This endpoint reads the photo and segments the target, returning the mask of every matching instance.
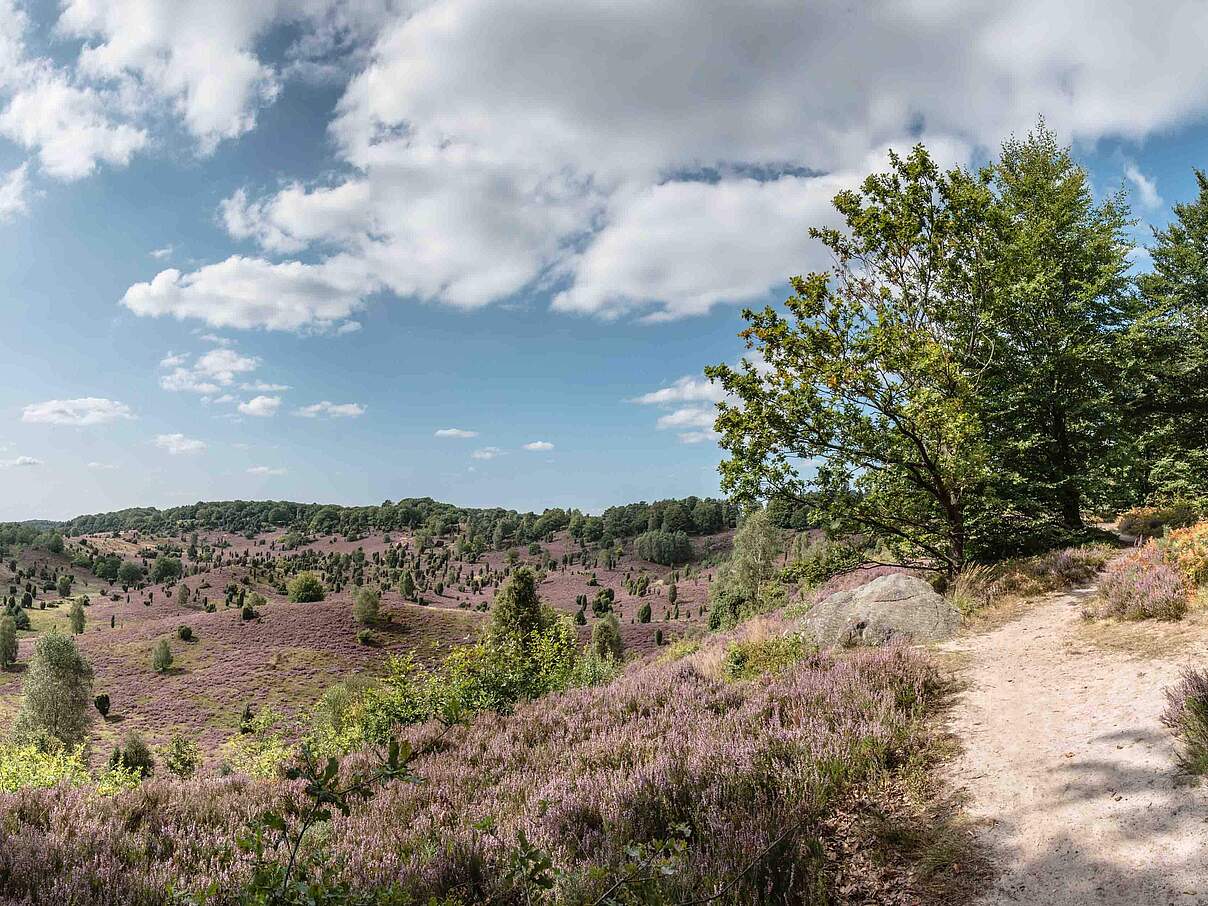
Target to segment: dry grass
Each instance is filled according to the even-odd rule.
[[[1124,653],[1136,658],[1145,660],[1183,656],[1193,652],[1201,653],[1208,652],[1208,590],[1200,589],[1194,598],[1186,615],[1180,621],[1134,621],[1114,619],[1092,619],[1082,621],[1077,630],[1078,639],[1107,650]]]

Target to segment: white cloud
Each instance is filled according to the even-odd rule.
[[[278,330],[331,329],[360,307],[365,297],[377,288],[376,281],[367,276],[363,264],[354,260],[335,258],[318,265],[291,262],[276,264],[260,259],[233,256],[220,263],[209,265],[187,275],[174,268],[162,271],[149,282],[135,284],[128,289],[120,302],[138,316],[170,316],[180,320],[195,318],[215,328],[264,328]]]
[[[29,423],[40,423],[61,425],[84,426],[103,424],[119,420],[133,419],[134,415],[126,404],[105,398],[88,397],[65,400],[50,400],[25,406],[22,415],[22,421]]]
[[[282,476],[287,474],[287,470],[283,468],[258,465],[247,469],[248,474],[263,476]]]
[[[158,260],[162,260],[171,256],[174,250],[174,248],[170,243],[169,245],[155,249],[150,252],[150,256]]]
[[[241,389],[248,391],[264,393],[274,393],[287,391],[291,389],[290,385],[270,383],[261,381],[241,384]]]
[[[489,446],[475,450],[471,453],[471,457],[477,460],[491,460],[505,454],[499,447]]]
[[[323,416],[335,418],[344,417],[359,417],[367,410],[363,405],[356,403],[335,404],[328,401],[322,401],[295,410],[294,414],[303,417],[313,418]]]
[[[716,419],[717,412],[711,408],[695,407],[683,407],[658,418],[657,425],[658,429],[679,428],[704,428],[711,429]]]
[[[270,417],[275,415],[281,404],[281,397],[261,395],[238,405],[238,411],[246,415],[258,417]]]
[[[33,467],[43,465],[42,461],[32,457],[23,455],[10,460],[0,460],[0,468],[12,468]]]
[[[1162,206],[1163,201],[1157,190],[1155,182],[1149,177],[1144,174],[1134,162],[1129,161],[1125,165],[1124,171],[1126,179],[1134,186],[1142,204],[1145,208],[1152,210]]]
[[[473,438],[479,436],[477,431],[455,428],[443,428],[435,431],[434,436],[440,438]]]
[[[715,440],[721,436],[715,431],[691,431],[679,433],[678,437],[682,444],[695,444]]]
[[[167,451],[170,455],[177,455],[198,453],[204,451],[207,445],[203,441],[187,437],[182,433],[158,434],[154,440],[156,446]]]
[[[217,346],[227,347],[235,345],[236,341],[232,339],[211,333],[204,333],[199,335],[199,339]]]
[[[555,444],[545,441],[533,441],[523,445],[523,449],[530,451],[548,451],[554,449]]]
[[[28,179],[28,164],[24,163],[0,177],[0,222],[7,222],[15,217],[28,211],[29,184]]]
[[[187,366],[188,354],[168,355],[161,362],[161,368],[171,369],[159,379],[161,387],[166,390],[213,394],[233,384],[237,376],[250,373],[259,367],[261,361],[255,357],[242,355],[230,349],[220,347],[208,351],[199,357],[191,367]]]
[[[668,386],[641,395],[633,399],[632,402],[649,405],[658,405],[679,402],[718,402],[725,398],[725,391],[717,384],[707,379],[690,376],[681,377]]]
[[[120,467],[115,464],[96,461],[91,461],[87,463],[87,468],[100,471],[109,471],[116,470]]]

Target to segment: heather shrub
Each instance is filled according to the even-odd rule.
[[[1156,544],[1150,542],[1112,561],[1107,565],[1099,586],[1099,615],[1131,620],[1153,618],[1167,620],[1178,620],[1185,614],[1188,606],[1189,590],[1182,574],[1165,560]]]
[[[1208,583],[1208,522],[1202,522],[1194,525],[1172,531],[1161,541],[1161,547],[1168,561],[1177,567],[1192,585],[1200,585]]]
[[[766,674],[781,672],[817,651],[811,639],[804,634],[795,633],[764,638],[736,641],[727,647],[722,662],[722,675],[729,680],[742,680],[755,678]]]
[[[11,732],[17,742],[43,743],[48,739],[56,740],[69,749],[85,743],[90,704],[92,700],[92,668],[79,652],[72,637],[53,631],[40,637],[35,644],[32,657],[24,679],[21,704]]]
[[[1177,754],[1181,767],[1189,773],[1198,774],[1208,773],[1208,671],[1188,669],[1183,674],[1179,682],[1166,690],[1167,705],[1161,717],[1162,721],[1178,738]]]

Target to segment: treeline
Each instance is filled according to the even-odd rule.
[[[921,145],[833,200],[844,226],[810,231],[834,263],[830,270],[794,278],[786,307],[744,312],[748,325],[741,335],[754,352],[739,369],[723,364],[706,370],[730,395],[715,425],[730,456],[722,465],[723,488],[740,501],[778,500],[775,522],[824,525],[837,537],[865,539],[886,559],[957,573],[967,562],[991,560],[1085,537],[1087,523],[1140,503],[1208,499],[1208,177],[1198,172],[1199,198],[1175,206],[1169,227],[1154,232],[1151,272],[1134,273],[1133,219],[1122,191],[1097,200],[1086,172],[1043,124],[1033,134],[1006,142],[997,158],[980,169],[942,170]]]
[[[459,531],[470,548],[497,549],[541,541],[564,529],[582,543],[613,542],[651,531],[681,532],[692,535],[714,533],[733,526],[739,514],[736,507],[722,500],[693,497],[636,503],[607,509],[599,516],[554,507],[539,514],[492,508],[463,508],[424,497],[384,502],[378,506],[352,507],[284,501],[241,501],[203,502],[166,509],[134,508],[107,513],[81,516],[54,526],[58,532],[71,536],[108,532],[138,531],[149,535],[178,535],[203,529],[249,535],[271,528],[287,529],[295,539],[310,535],[340,535],[359,538],[370,532],[414,531],[436,539]],[[0,526],[0,542],[11,533],[14,543],[31,544],[41,533],[24,526]]]

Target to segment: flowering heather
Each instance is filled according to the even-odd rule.
[[[421,902],[434,895],[464,902],[521,902],[503,879],[508,858],[521,833],[563,869],[556,893],[563,903],[595,899],[627,858],[626,845],[664,837],[679,823],[692,828],[687,857],[679,872],[664,880],[669,900],[707,891],[735,874],[792,828],[719,903],[806,901],[824,884],[819,836],[835,803],[925,744],[920,720],[935,681],[935,671],[914,651],[892,649],[811,655],[789,670],[749,682],[727,682],[699,666],[697,654],[676,662],[639,664],[608,687],[571,691],[523,705],[511,716],[485,714],[447,734],[413,766],[426,784],[394,783],[319,834],[338,878],[360,889],[397,885]],[[215,884],[221,903],[247,879],[251,867],[233,844],[237,830],[255,814],[297,795],[289,783],[232,779],[156,780],[106,799],[69,786],[0,795],[0,823],[7,835],[0,853],[0,898],[41,902],[160,904],[170,883],[180,890]],[[434,737],[436,729],[422,726],[410,734],[418,747]]]
[[[1162,715],[1161,720],[1179,739],[1178,755],[1181,766],[1190,773],[1201,774],[1208,773],[1208,671],[1187,669],[1176,685],[1166,690],[1167,706]]]
[[[1099,587],[1100,615],[1133,620],[1150,618],[1177,620],[1185,614],[1188,606],[1189,589],[1182,573],[1165,560],[1161,551],[1155,543],[1150,542],[1110,562],[1105,570]]]

